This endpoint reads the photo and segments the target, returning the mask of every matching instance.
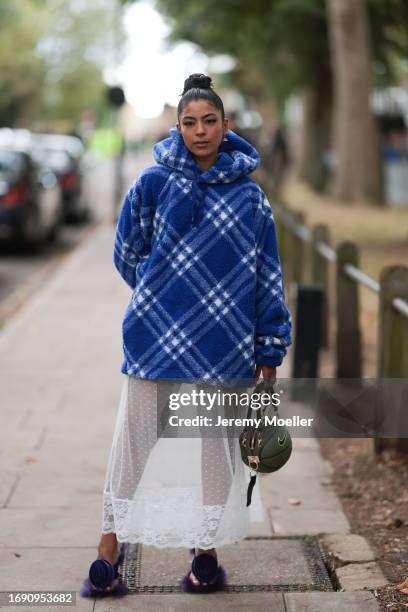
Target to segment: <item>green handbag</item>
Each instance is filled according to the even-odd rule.
[[[274,392],[273,385],[268,381],[261,381],[254,389],[253,394],[268,393],[270,398],[270,402],[256,410],[249,406],[246,419],[261,419],[259,426],[254,423],[246,426],[239,436],[239,441],[242,461],[253,471],[247,491],[247,507],[251,502],[252,492],[256,482],[256,473],[269,473],[279,470],[288,460],[292,451],[292,440],[288,429],[283,425],[274,424],[270,422],[273,416],[279,418],[277,407],[274,403],[272,396]]]

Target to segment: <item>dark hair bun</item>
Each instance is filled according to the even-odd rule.
[[[189,90],[194,88],[203,89],[211,89],[212,79],[208,76],[198,73],[196,73],[191,75],[185,80],[184,85],[184,89],[182,95],[183,95]]]

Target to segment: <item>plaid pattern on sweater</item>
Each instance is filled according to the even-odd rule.
[[[255,364],[279,366],[291,341],[291,317],[285,303],[272,209],[259,185],[247,176],[259,165],[259,156],[255,148],[232,131],[227,132],[228,141],[221,144],[217,161],[207,172],[202,170],[186,147],[178,129],[171,128],[170,137],[154,145],[153,152],[157,164],[143,171],[128,191],[122,205],[117,223],[113,256],[114,265],[133,292],[122,323],[124,360],[120,371],[134,377],[153,379],[180,379],[191,382],[222,382],[253,378]]]

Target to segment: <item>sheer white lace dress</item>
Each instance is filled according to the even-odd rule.
[[[197,547],[207,549],[238,541],[248,535],[251,522],[264,519],[258,484],[254,489],[251,506],[246,508],[246,496],[250,473],[241,460],[238,439],[232,428],[227,428],[225,437],[170,438],[157,435],[157,418],[162,419],[166,412],[158,407],[158,382],[125,375],[109,458],[103,495],[102,534],[115,532],[119,542],[141,543],[158,547]],[[168,392],[176,392],[181,386],[181,381],[169,381]]]

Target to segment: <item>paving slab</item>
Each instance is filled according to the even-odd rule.
[[[29,591],[58,591],[63,590],[76,592],[76,606],[41,606],[37,609],[44,611],[68,610],[73,609],[83,612],[93,612],[93,599],[82,598],[78,592],[84,578],[87,574],[90,559],[95,558],[96,549],[76,548],[37,548],[15,547],[11,549],[3,549],[0,556],[0,591],[16,591],[20,590]],[[12,606],[11,610],[20,610],[26,612],[33,608],[29,606]]]
[[[29,452],[37,448],[41,440],[44,433],[44,429],[40,427],[32,430],[27,430],[23,431],[19,430],[13,432],[13,435],[6,429],[0,433],[0,447],[5,455],[9,449],[12,450],[20,449]]]
[[[45,427],[49,427],[49,421],[53,418],[57,419],[61,414],[61,407],[64,400],[62,395],[56,403],[46,403],[41,400],[32,401],[30,405],[26,407],[21,403],[16,400],[10,405],[15,412],[15,419],[7,422],[7,428],[8,433],[17,432],[33,431],[37,429],[43,430]]]
[[[12,395],[9,399],[4,394],[0,392],[0,405],[5,406],[3,409],[3,414],[7,414],[7,431],[9,432],[14,431],[20,429],[24,426],[26,419],[32,408],[31,404],[25,407],[21,406],[20,410],[15,410],[15,406],[14,399]]]
[[[99,354],[98,360],[91,364],[88,362],[85,367],[79,366],[77,360],[73,360],[71,364],[63,369],[57,369],[51,374],[56,378],[58,375],[59,380],[55,383],[60,385],[66,393],[80,394],[83,393],[100,393],[106,386],[106,392],[117,396],[112,410],[118,405],[120,394],[121,385],[123,384],[123,375],[119,370],[121,360],[113,360],[112,367],[110,360],[104,356],[102,361]],[[40,368],[32,373],[46,382],[47,380],[47,372]],[[89,412],[96,419],[99,412],[99,404],[89,406]],[[117,391],[115,395],[115,387]]]
[[[247,539],[237,543],[223,546],[219,551],[218,556],[219,562],[227,572],[229,585],[289,585],[304,584],[313,585],[314,580],[309,567],[301,542],[297,540],[274,539]],[[159,552],[153,547],[141,546],[141,557],[140,584],[143,587],[178,585],[178,579],[184,575],[191,564],[191,557],[186,549],[164,549]]]
[[[79,456],[84,456],[89,452],[99,452],[102,461],[104,457],[109,451],[113,436],[113,431],[105,430],[99,432],[99,436],[89,435],[88,442],[85,446],[84,439],[85,434],[80,431],[79,425],[77,435],[73,435],[73,432],[69,431],[64,436],[62,431],[54,432],[51,427],[45,429],[41,442],[37,447],[39,452],[51,452],[55,449],[59,449],[62,456],[67,460],[67,453],[71,452],[74,454],[79,453]],[[112,418],[112,429],[114,422]]]
[[[51,401],[54,405],[59,398],[63,395],[68,382],[72,382],[76,374],[72,369],[62,368],[51,370],[41,367],[34,361],[28,369],[22,369],[17,366],[7,366],[0,355],[2,361],[1,378],[2,385],[0,393],[1,398],[7,397],[11,398],[15,406],[27,404],[31,408],[34,406],[40,410]],[[0,348],[2,345],[2,336],[0,332]],[[4,404],[0,403],[2,409],[5,410]]]
[[[47,443],[47,445],[35,453],[33,453],[33,458],[36,462],[26,467],[32,475],[39,474],[45,476],[48,474],[59,474],[61,479],[63,479],[68,476],[83,475],[84,480],[88,481],[93,478],[100,478],[100,476],[105,474],[108,460],[111,441],[110,437],[106,436],[106,447],[102,446],[86,448],[78,446],[68,450],[64,450],[56,444]]]
[[[4,608],[6,610],[11,610],[14,612],[32,612],[36,611],[47,612],[67,612],[71,611],[80,612],[93,612],[94,608],[94,599],[89,599],[81,598],[79,592],[76,592],[76,602],[75,606],[61,606],[57,605],[51,606],[38,606],[34,608],[29,606],[15,606]],[[116,608],[116,610],[120,610],[120,608]],[[59,589],[54,589],[55,592]]]
[[[1,461],[1,455],[0,457],[0,465],[2,465],[1,473],[0,486],[0,507],[4,507],[10,497],[18,482],[18,473],[4,469],[3,465]]]
[[[223,557],[225,565],[229,573],[231,584],[275,585],[282,584],[312,584],[313,580],[308,563],[305,557],[301,542],[297,540],[269,540],[256,539],[252,540],[245,540],[236,544],[223,547]],[[289,565],[287,559],[291,559]]]
[[[112,374],[112,370],[104,375],[109,377],[110,381],[109,385],[102,385],[99,380],[99,385],[90,385],[80,388],[77,384],[68,386],[65,390],[62,408],[62,412],[75,413],[79,412],[81,417],[84,418],[84,412],[90,405],[98,407],[96,411],[101,418],[116,416],[117,410],[119,406],[121,390],[123,383],[124,375]],[[92,414],[93,410],[88,411]]]
[[[374,561],[376,557],[371,547],[365,538],[356,534],[349,534],[347,535],[327,535],[322,538],[323,544],[327,548],[328,554],[336,561],[341,563],[360,562],[365,562]]]
[[[65,431],[63,424],[59,424],[54,428],[51,422],[47,427],[47,432],[42,441],[41,448],[45,449],[49,447],[57,446],[61,448],[61,452],[71,448],[73,452],[82,447],[86,453],[86,451],[93,448],[102,450],[106,449],[108,444],[112,441],[113,435],[114,419],[106,416],[102,420],[108,424],[103,427],[98,422],[93,429],[93,419],[84,417],[81,421],[79,416],[75,427],[75,422],[69,416],[69,425],[66,418],[64,420],[66,424]],[[112,429],[109,436],[109,428],[113,428]]]
[[[357,591],[365,589],[374,589],[389,583],[381,570],[380,566],[375,562],[368,562],[366,563],[352,563],[337,569],[336,574],[340,587],[346,591]]]
[[[19,476],[23,471],[31,466],[27,464],[36,453],[36,450],[28,451],[24,448],[10,448],[6,451],[0,452],[1,477],[8,472]]]
[[[266,507],[269,513],[273,532],[277,534],[287,535],[294,534],[307,534],[314,535],[320,533],[348,533],[351,528],[338,499],[333,490],[326,486],[321,486],[317,480],[309,477],[298,482],[281,482],[277,483],[272,474],[270,479],[266,478],[262,482],[262,492]]]
[[[106,445],[113,439],[113,429],[115,422],[113,415],[105,415],[96,423],[91,418],[85,417],[81,419],[72,415],[64,415],[59,418],[59,415],[54,415],[43,425],[42,434],[34,446],[39,449],[57,445],[64,449],[82,446],[86,448],[106,448]]]
[[[349,533],[351,528],[349,522],[341,509],[331,509],[307,508],[296,506],[288,507],[282,509],[268,508],[273,528],[274,533],[284,535],[316,535],[328,533]]]
[[[322,458],[318,449],[311,447],[303,447],[298,445],[301,438],[294,438],[292,452],[290,459],[280,470],[274,473],[277,480],[285,480],[288,478],[294,478],[297,480],[307,477],[313,474],[315,477],[320,476],[329,476],[333,473],[333,469],[330,463]]]
[[[103,363],[107,370],[113,366],[110,372],[115,372],[121,357],[121,347],[119,342],[112,343],[112,337],[115,332],[119,335],[120,326],[105,322],[106,317],[99,316],[98,329],[93,329],[88,326],[82,327],[78,324],[77,317],[73,317],[64,337],[75,336],[71,341],[61,344],[60,325],[56,325],[54,329],[50,328],[46,321],[38,321],[38,330],[27,339],[27,347],[23,353],[15,347],[1,359],[7,367],[18,367],[30,368],[34,362],[36,368],[41,367],[52,372],[57,369],[83,367],[90,370],[93,363],[100,361],[103,354]],[[49,351],[39,351],[38,347],[41,342],[46,343]],[[104,333],[96,344],[94,337],[101,333],[102,328]],[[111,314],[112,318],[117,316],[117,321],[121,320],[123,313],[116,315]],[[84,303],[86,307],[90,310],[94,305]],[[69,323],[69,318],[65,317],[65,322]]]
[[[1,551],[0,560],[0,591],[21,589],[28,590],[70,590],[75,591],[79,589],[88,572],[90,562],[96,558],[97,547],[42,547],[32,548],[15,546]]]
[[[108,223],[100,226],[89,241],[81,244],[79,248],[70,258],[61,270],[60,274],[52,279],[49,290],[55,294],[67,292],[66,286],[69,281],[70,292],[77,292],[81,294],[101,292],[107,295],[112,295],[112,290],[117,290],[123,295],[130,295],[131,292],[120,278],[113,266],[112,259],[114,243],[114,228]],[[86,261],[86,268],[83,267]]]
[[[0,534],[0,548],[11,547],[47,547],[86,546],[90,547],[94,546],[99,542],[102,513],[102,506],[89,500],[79,506],[59,508],[4,508],[0,509],[0,523],[2,527]]]
[[[303,450],[319,451],[320,447],[317,439],[312,437],[293,437],[293,447],[296,451]],[[280,370],[285,370],[285,362],[278,370],[280,378],[284,377]],[[288,379],[290,377],[289,372],[287,375]],[[289,350],[288,355],[289,357]]]
[[[46,475],[44,470],[43,474],[27,474],[20,477],[12,493],[9,497],[7,505],[8,508],[18,507],[22,508],[61,507],[68,507],[74,504],[80,506],[84,503],[84,499],[95,502],[100,499],[102,505],[102,497],[104,481],[101,475],[86,479],[80,474],[73,476],[67,475],[62,478],[60,474]],[[45,477],[47,485],[44,488],[44,481]],[[2,484],[0,484],[0,494],[2,490]]]
[[[273,473],[262,478],[262,488],[267,498],[273,501],[272,508],[285,508],[291,505],[289,500],[296,499],[301,503],[295,507],[308,508],[322,508],[330,510],[334,510],[339,508],[339,500],[334,490],[331,485],[327,485],[323,486],[318,479],[309,475],[295,481],[287,479],[275,478]]]
[[[265,520],[251,523],[250,530],[248,534],[250,536],[262,536],[269,537],[273,535],[272,526],[265,512],[266,517]]]
[[[308,491],[307,483],[303,481],[302,486],[293,489],[288,485],[281,488],[278,486],[270,487],[271,492],[268,496],[268,501],[266,505],[273,511],[278,510],[294,509],[301,513],[304,510],[321,510],[336,511],[341,510],[338,499],[334,492],[329,490],[327,493],[316,485],[316,482],[311,483],[310,489]]]
[[[376,600],[373,594],[366,592],[347,593],[345,592],[309,592],[305,593],[284,593],[285,608],[286,612],[378,612],[379,608]]]
[[[203,612],[245,611],[269,612],[285,612],[282,594],[269,592],[255,592],[253,593],[211,593],[203,595],[198,594],[174,593],[147,594],[143,593],[131,594],[115,601],[106,599],[97,601],[95,605],[95,612],[139,611],[144,612],[188,612],[192,611]]]

